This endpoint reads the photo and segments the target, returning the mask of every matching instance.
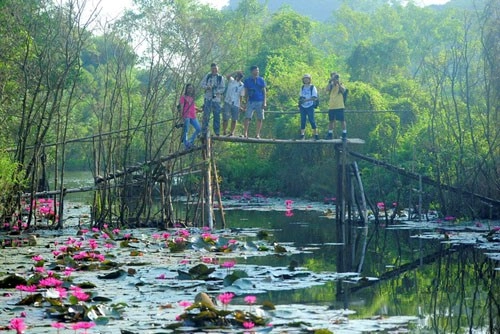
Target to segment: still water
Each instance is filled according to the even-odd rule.
[[[368,228],[365,257],[361,270],[362,276],[382,278],[377,281],[368,281],[356,284],[333,282],[324,285],[292,291],[269,292],[267,298],[278,304],[306,303],[348,308],[356,311],[356,317],[418,316],[420,320],[413,332],[428,333],[460,333],[464,332],[485,333],[500,333],[500,296],[499,263],[486,256],[473,245],[453,245],[434,239],[423,239],[415,237],[423,233],[439,231],[439,226],[426,225],[425,229],[387,226],[372,223]],[[313,271],[338,271],[339,256],[347,254],[352,260],[354,272],[358,270],[364,239],[363,228],[356,226],[350,227],[354,242],[345,246],[339,245],[334,220],[322,217],[321,213],[312,211],[295,211],[294,217],[286,217],[283,212],[242,211],[238,210],[225,213],[231,227],[258,227],[272,230],[273,237],[281,242],[291,242],[312,252],[298,255],[242,259],[249,264],[288,266],[292,261]]]
[[[285,267],[292,266],[303,267],[315,272],[360,272],[362,279],[356,283],[352,281],[335,281],[310,287],[284,291],[271,291],[259,296],[279,305],[302,304],[352,310],[357,312],[349,317],[358,319],[404,316],[418,316],[418,322],[410,326],[411,333],[500,333],[500,256],[490,257],[488,251],[477,248],[478,241],[474,235],[461,234],[452,227],[444,227],[437,223],[408,224],[392,225],[370,223],[368,229],[358,225],[347,225],[343,234],[349,236],[344,244],[334,219],[326,217],[314,204],[312,209],[293,210],[293,216],[287,216],[283,210],[275,207],[246,210],[226,210],[226,225],[238,234],[238,228],[260,228],[270,232],[270,238],[285,246],[289,244],[304,250],[292,255],[277,255],[257,257],[238,258],[239,264]],[[73,178],[68,187],[86,186],[91,179],[86,173]],[[90,204],[91,193],[71,194],[70,201]],[[467,242],[449,242],[456,236],[459,240],[463,235]]]

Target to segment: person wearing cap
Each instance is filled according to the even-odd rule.
[[[333,139],[334,135],[335,125],[336,120],[342,123],[342,140],[346,140],[347,136],[346,123],[344,113],[345,109],[344,100],[344,93],[346,89],[340,81],[340,77],[336,72],[332,72],[327,88],[327,90],[329,93],[329,108],[328,112],[329,118],[329,124],[328,133],[326,139]]]
[[[238,71],[233,74],[227,75],[227,86],[226,90],[224,103],[223,124],[223,134],[229,136],[229,137],[234,136],[237,120],[238,120],[241,107],[241,101],[244,94],[244,85],[242,81],[243,75],[243,71]],[[231,125],[229,134],[226,132],[229,124],[229,120],[231,120]]]
[[[305,139],[305,131],[307,119],[308,119],[314,132],[314,139],[318,140],[319,138],[315,121],[314,113],[315,103],[318,99],[318,93],[316,87],[311,83],[312,79],[311,74],[304,74],[302,81],[303,84],[300,91],[299,103],[299,107],[301,119],[300,135],[299,139]]]

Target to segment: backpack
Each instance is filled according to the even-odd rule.
[[[319,107],[319,97],[318,97],[314,100],[313,101],[313,108],[315,109]],[[314,85],[310,85],[310,93],[312,97]],[[299,99],[299,109],[302,103]],[[302,87],[303,90],[304,86],[304,84]]]
[[[222,75],[218,74],[217,75],[217,85],[219,86],[221,84],[222,80]],[[209,78],[211,76],[207,75],[206,78],[206,84],[208,84]]]
[[[347,88],[344,88],[344,92],[342,93],[343,97],[344,106],[346,103],[349,91]]]

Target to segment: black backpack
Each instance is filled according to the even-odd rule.
[[[342,93],[343,97],[344,106],[346,103],[349,91],[347,88],[344,88],[344,92]]]
[[[217,75],[217,85],[219,86],[221,84],[222,80],[222,75],[218,74]],[[208,84],[209,78],[211,76],[207,75],[206,78],[206,84]]]
[[[318,97],[314,100],[313,101],[313,108],[315,109],[319,107],[319,97]],[[310,93],[312,97],[314,85],[310,85]],[[302,103],[299,99],[299,109]],[[304,86],[304,84],[302,87],[303,90]]]

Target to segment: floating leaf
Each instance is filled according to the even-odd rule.
[[[104,326],[108,324],[110,320],[110,318],[102,316],[94,319],[93,320],[94,323],[99,326]]]
[[[249,277],[247,273],[245,271],[239,270],[234,270],[233,272],[225,277],[223,281],[224,282],[224,286],[228,286],[232,285],[235,281],[241,278],[245,278]]]
[[[204,280],[208,279],[208,276],[213,273],[216,269],[214,268],[209,268],[207,265],[203,264],[199,264],[188,270],[190,271],[188,271],[192,278],[190,279],[199,280]]]
[[[41,293],[37,293],[35,294],[31,294],[19,301],[16,305],[33,305],[33,304],[41,302],[43,300],[43,296]]]
[[[87,281],[77,284],[77,286],[83,289],[92,289],[98,287],[95,284],[88,281]]]
[[[262,304],[262,309],[267,310],[275,310],[276,308],[274,304],[270,301],[264,301]]]
[[[257,234],[257,238],[260,240],[264,240],[269,238],[269,234],[268,232],[264,230],[260,230]]]
[[[117,279],[122,277],[127,274],[126,273],[124,270],[119,270],[103,275],[98,275],[97,277],[100,279]]]
[[[134,250],[130,252],[130,256],[142,256],[144,255],[143,252],[136,250]]]
[[[274,247],[274,251],[277,253],[285,253],[287,252],[286,248],[278,244],[275,244]]]
[[[27,285],[27,281],[23,277],[13,274],[10,275],[0,280],[0,288],[5,289],[14,288],[18,285]]]

